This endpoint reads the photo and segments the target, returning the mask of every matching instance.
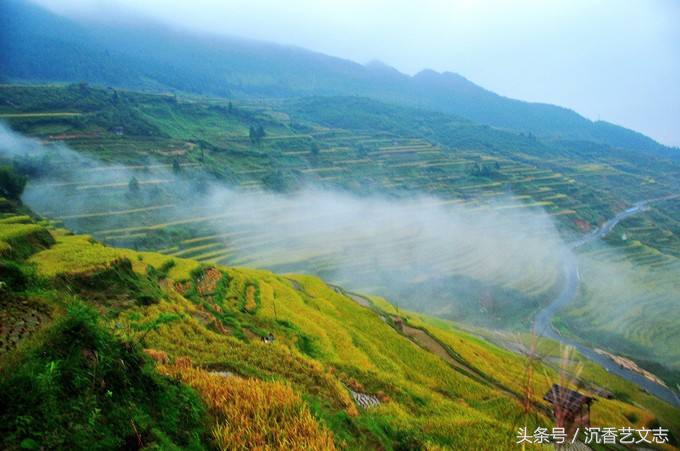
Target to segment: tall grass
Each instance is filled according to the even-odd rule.
[[[214,420],[211,432],[216,446],[221,450],[292,450],[296,449],[319,450],[335,450],[332,433],[320,426],[298,394],[287,384],[280,382],[270,382],[233,376],[227,377],[206,371],[192,366],[190,360],[180,358],[172,365],[159,365],[158,369],[160,373],[177,379],[197,390],[207,405]]]

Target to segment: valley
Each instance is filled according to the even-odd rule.
[[[673,405],[680,406],[680,397],[660,379],[654,375],[641,369],[635,364],[622,358],[598,349],[591,349],[579,343],[564,337],[555,329],[552,323],[556,314],[565,309],[575,300],[582,278],[577,260],[572,257],[564,259],[564,272],[566,283],[564,287],[557,297],[536,315],[533,326],[538,334],[558,341],[566,345],[572,346],[589,359],[603,366],[607,372],[615,374],[635,383],[641,387]],[[635,206],[619,213],[587,236],[571,243],[569,247],[574,250],[605,237],[618,223],[640,212],[650,204],[678,197],[679,196],[668,196],[668,197],[637,202]],[[605,284],[612,281],[604,281]]]
[[[342,2],[62,0],[0,0],[0,450],[264,451],[635,450],[680,450],[680,134],[676,125],[680,119],[680,5],[675,2],[502,1]]]
[[[311,273],[356,291],[387,296],[399,305],[476,326],[530,331],[534,316],[563,290],[562,244],[587,236],[616,214],[644,198],[664,198],[677,192],[677,162],[656,157],[643,161],[633,152],[618,149],[615,157],[597,145],[552,141],[480,127],[459,118],[403,108],[362,99],[337,98],[249,103],[170,97],[84,87],[34,87],[4,86],[5,114],[59,110],[58,105],[69,105],[82,116],[16,117],[9,124],[46,142],[61,141],[79,153],[55,151],[49,160],[52,170],[30,182],[23,199],[40,214],[112,245],[155,251],[208,263],[266,268],[274,271]],[[678,201],[669,197],[618,223],[600,244],[584,245],[575,258],[587,269],[593,264],[610,275],[590,280],[598,271],[582,270],[585,282],[554,324],[567,337],[571,324],[581,340],[637,359],[646,367],[675,385],[679,358],[676,347],[664,345],[676,339],[673,315],[679,243]],[[612,306],[606,281],[620,278],[624,268],[637,268],[649,307],[643,317]],[[521,264],[507,265],[484,258],[484,249],[515,242],[523,244],[504,250]],[[659,322],[654,339],[633,334],[632,321],[644,325]],[[453,231],[464,224],[451,219],[460,214],[481,233],[472,238]],[[366,209],[367,221],[324,206],[345,204],[346,212]],[[252,124],[261,124],[267,135],[256,142],[247,135]],[[419,265],[394,265],[416,251],[420,256]],[[385,228],[384,240],[364,241],[375,228]],[[398,199],[410,201],[404,209],[392,207]],[[426,225],[434,217],[439,218],[440,229]],[[622,296],[639,301],[627,288]],[[583,310],[593,312],[585,325]]]
[[[680,427],[676,409],[573,353],[564,369],[550,364],[548,342],[542,343],[541,359],[533,361],[495,346],[447,321],[400,309],[381,298],[351,294],[310,275],[277,275],[267,271],[211,265],[155,253],[108,247],[83,236],[36,222],[19,211],[4,209],[0,239],[10,247],[2,252],[4,275],[12,263],[15,269],[9,286],[4,286],[3,307],[18,303],[43,318],[32,327],[34,340],[12,339],[0,357],[0,362],[15,362],[14,372],[1,380],[2,418],[11,417],[18,405],[32,429],[16,431],[9,421],[2,421],[4,443],[47,443],[53,446],[83,446],[81,435],[63,432],[62,423],[79,424],[79,434],[97,434],[107,446],[122,446],[125,440],[139,440],[146,446],[158,443],[174,447],[199,447],[206,442],[229,444],[259,440],[278,446],[361,449],[394,446],[503,449],[513,446],[517,426],[550,424],[547,407],[539,396],[565,371],[577,371],[584,387],[607,387],[615,393],[612,398],[601,397],[592,409],[592,425],[623,424],[635,427],[660,423],[675,433]],[[379,401],[368,404],[354,403],[350,393],[360,393]],[[61,401],[58,418],[44,415],[55,401]],[[113,418],[102,425],[96,417],[98,408]],[[174,388],[177,380],[196,390],[203,402],[185,388]],[[83,408],[93,420],[80,424]],[[16,390],[17,385],[34,383],[32,390]],[[207,409],[210,413],[209,423],[198,421]],[[135,391],[138,383],[145,383],[149,391]],[[164,404],[161,416],[153,407]],[[87,370],[96,362],[97,373]],[[66,396],[76,383],[75,395]],[[131,385],[129,377],[143,381]],[[269,344],[261,337],[275,337]],[[149,358],[141,358],[142,347]]]

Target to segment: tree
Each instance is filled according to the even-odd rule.
[[[80,82],[69,85],[69,89],[73,90],[74,91],[78,91],[82,94],[86,94],[88,92],[89,88],[89,87],[88,83],[84,81],[80,81]]]
[[[318,156],[320,152],[320,149],[316,142],[312,142],[312,143],[310,147],[310,151],[313,156]]]
[[[266,176],[262,179],[263,185],[268,189],[272,191],[279,192],[284,192],[288,190],[289,184],[284,174],[279,170],[277,170],[272,172]]]
[[[181,166],[178,159],[174,159],[172,165],[173,172],[176,174],[179,174],[182,170]]]
[[[12,162],[12,170],[17,174],[25,176],[29,178],[38,177],[47,174],[53,170],[54,166],[49,155],[50,154],[44,154],[41,158],[24,155],[15,157]]]
[[[254,143],[259,144],[262,138],[266,136],[266,133],[262,125],[258,125],[257,127],[251,125],[249,129],[249,136],[250,140]]]
[[[233,111],[233,105],[231,101],[229,101],[228,106],[228,112],[230,115]]]
[[[26,177],[15,172],[8,166],[2,166],[0,169],[0,195],[9,199],[18,199],[23,191],[27,181]]]
[[[500,168],[500,164],[498,162],[487,164],[477,162],[473,164],[469,174],[476,177],[494,177],[498,175],[498,169]]]
[[[133,176],[130,180],[128,185],[130,193],[138,193],[140,189],[140,186],[138,180]]]

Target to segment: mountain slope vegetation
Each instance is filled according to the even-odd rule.
[[[310,186],[345,193],[359,199],[374,196],[397,200],[424,194],[434,197],[427,202],[493,216],[516,211],[507,239],[519,239],[525,230],[537,237],[554,237],[553,223],[564,241],[575,239],[640,200],[660,198],[678,192],[679,166],[671,159],[579,141],[554,141],[482,127],[459,117],[396,106],[358,97],[320,97],[267,102],[241,102],[146,94],[76,84],[65,86],[3,86],[0,90],[0,115],[15,129],[49,143],[49,151],[38,156],[13,158],[10,163],[32,179],[23,199],[39,213],[110,244],[220,264],[266,268],[278,272],[309,272],[351,289],[386,296],[401,306],[483,327],[530,330],[532,314],[546,304],[560,288],[561,272],[553,257],[538,265],[498,265],[479,256],[487,240],[442,246],[442,238],[423,243],[411,226],[395,230],[381,244],[360,242],[361,230],[351,235],[355,248],[344,233],[322,237],[324,228],[347,221],[347,214],[325,222],[319,233],[308,226],[318,224],[320,211],[292,207],[289,199]],[[563,334],[578,329],[586,339],[635,359],[673,384],[680,360],[675,346],[656,347],[660,343],[673,343],[675,327],[655,328],[655,339],[635,330],[675,320],[664,313],[673,310],[680,241],[677,199],[655,202],[620,224],[605,238],[610,251],[603,250],[596,269],[607,278],[594,278],[586,271],[578,305],[559,324]],[[390,256],[399,257],[419,248],[442,258],[408,270],[390,264]],[[607,283],[621,287],[629,302],[645,299],[646,315],[634,315],[635,310],[618,308],[618,298],[607,295]],[[643,278],[637,290],[626,289],[620,268],[639,268]],[[328,202],[347,201],[347,195],[332,196]],[[533,209],[548,215],[536,223]],[[250,132],[261,127],[266,136],[258,138]],[[593,260],[585,254],[582,265],[592,267]],[[432,208],[418,205],[420,214]],[[374,254],[360,259],[367,248]],[[62,142],[78,152],[64,150]]]
[[[524,102],[503,97],[482,88],[457,74],[425,70],[411,77],[379,64],[364,65],[300,49],[236,38],[199,35],[171,30],[157,24],[131,25],[80,22],[58,16],[22,0],[3,1],[0,28],[5,45],[0,49],[1,77],[8,81],[67,82],[86,81],[102,85],[161,91],[172,91],[235,98],[285,98],[316,95],[359,95],[390,102],[455,114],[482,124],[529,133],[548,138],[591,141],[631,150],[677,156],[675,152],[636,132],[602,121],[592,122],[570,110],[553,105]]]
[[[383,300],[348,293],[315,277],[210,265],[159,254],[106,247],[88,238],[36,223],[25,215],[17,215],[15,206],[3,215],[3,221],[34,224],[54,239],[48,245],[34,245],[27,233],[24,248],[32,248],[30,255],[7,252],[2,255],[3,274],[15,273],[14,283],[3,284],[2,311],[24,321],[22,332],[3,336],[0,415],[4,446],[29,448],[90,446],[140,448],[228,448],[245,443],[283,449],[298,445],[316,449],[364,449],[461,448],[508,449],[519,425],[551,425],[546,406],[539,397],[559,376],[559,371],[546,362],[527,363],[523,358],[470,335],[453,324],[398,310]],[[593,412],[593,425],[630,425],[661,424],[677,433],[680,426],[675,410],[629,384],[587,364],[579,383],[605,385],[616,390],[615,399],[598,399]],[[438,352],[409,335],[416,328],[436,338]],[[534,376],[528,393],[524,373],[533,365]],[[359,403],[361,396],[375,400],[370,405]],[[532,407],[526,415],[522,406],[527,399]],[[75,265],[73,255],[88,256]]]
[[[25,0],[3,0],[0,7],[0,449],[378,449],[382,450],[501,449],[516,448],[518,429],[552,428],[558,421],[544,394],[556,383],[594,397],[590,418],[593,427],[668,428],[670,442],[649,444],[655,450],[679,447],[680,331],[680,153],[641,134],[603,121],[593,122],[565,108],[504,98],[454,73],[425,70],[411,77],[377,61],[364,65],[294,47],[172,29],[158,23],[62,17]],[[536,333],[573,344],[592,359]],[[632,376],[616,367],[635,366]]]

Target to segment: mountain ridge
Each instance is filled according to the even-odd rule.
[[[8,81],[69,82],[87,81],[93,83],[158,91],[173,91],[233,98],[285,98],[315,95],[356,95],[458,115],[484,125],[533,134],[550,139],[586,140],[617,147],[677,156],[677,152],[640,133],[602,121],[590,121],[572,110],[551,104],[520,101],[496,94],[453,72],[439,73],[427,68],[412,77],[384,64],[362,65],[352,61],[296,47],[232,37],[180,31],[155,23],[131,27],[117,24],[95,25],[58,16],[39,7],[19,0],[10,0],[4,4],[3,39],[7,44],[0,52],[0,78]]]

